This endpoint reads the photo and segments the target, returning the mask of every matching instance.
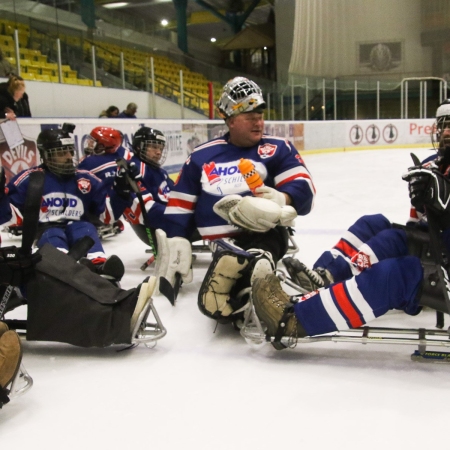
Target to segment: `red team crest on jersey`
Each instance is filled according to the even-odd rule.
[[[77,180],[78,185],[78,189],[84,194],[86,194],[90,192],[91,188],[91,184],[90,180],[84,178],[81,178]]]
[[[272,144],[267,143],[258,147],[258,155],[263,159],[268,158],[274,155],[277,148],[277,146]]]
[[[360,251],[351,258],[351,261],[354,266],[361,272],[366,269],[371,267],[372,265],[370,260],[370,256],[365,253]]]

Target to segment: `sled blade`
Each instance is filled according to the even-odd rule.
[[[411,356],[411,360],[418,362],[431,363],[429,362],[436,363],[450,363],[450,352],[434,351],[430,351],[420,352],[417,349]]]

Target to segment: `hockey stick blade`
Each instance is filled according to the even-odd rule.
[[[415,166],[421,166],[421,162],[419,158],[413,153],[410,153],[410,155],[412,159]]]

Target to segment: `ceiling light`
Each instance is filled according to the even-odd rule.
[[[129,3],[127,2],[116,2],[114,3],[109,3],[102,5],[104,7],[110,9],[121,8],[129,5]]]
[[[164,19],[162,20],[160,21],[162,22],[160,22],[162,26],[167,26],[169,22],[167,21],[169,20]]]
[[[214,37],[213,37],[209,40],[214,43],[215,41],[216,43],[216,38]]]

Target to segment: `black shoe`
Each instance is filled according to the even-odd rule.
[[[103,264],[95,264],[90,260],[86,258],[80,258],[79,263],[85,266],[93,272],[98,274],[104,278],[110,281],[114,284],[120,282],[124,274],[125,270],[123,263],[119,257],[115,255],[111,255]]]
[[[108,279],[112,279],[115,281],[120,281],[125,273],[125,268],[123,263],[119,257],[115,255],[111,255],[105,262],[101,267],[99,274],[103,276]]]

